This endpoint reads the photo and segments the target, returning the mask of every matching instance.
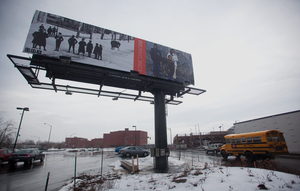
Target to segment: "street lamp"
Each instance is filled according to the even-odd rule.
[[[196,125],[198,125],[199,137],[199,146],[203,145],[202,144],[201,139],[201,134],[199,124]]]
[[[22,107],[18,107],[15,109],[22,110],[23,110],[22,113],[19,125],[16,137],[13,149],[13,152],[15,152],[16,144],[17,144],[17,140],[18,138],[21,125],[23,119],[24,111],[29,111],[29,108],[28,107],[20,108]]]
[[[135,147],[136,145],[136,126],[131,126],[135,128]]]
[[[221,127],[224,125],[222,124],[223,125],[219,127],[220,129],[221,141],[221,143],[223,143],[222,132],[221,131]]]
[[[49,123],[44,123],[44,125],[46,125],[50,126],[50,129],[48,141],[48,150],[49,148],[50,138],[52,129],[52,125],[48,124]]]
[[[171,145],[169,146],[172,146],[172,139],[171,128],[167,128],[170,130],[170,139]]]

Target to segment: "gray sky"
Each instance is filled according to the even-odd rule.
[[[122,100],[114,101],[110,98],[79,94],[67,96],[64,93],[31,88],[23,77],[6,56],[8,54],[28,57],[28,54],[22,53],[23,48],[34,12],[38,10],[62,16],[119,32],[177,49],[191,54],[193,59],[195,82],[195,87],[208,91],[200,96],[185,95],[183,99],[179,98],[183,103],[177,106],[168,106],[167,127],[172,129],[172,136],[198,131],[198,123],[201,133],[219,129],[220,124],[225,131],[232,126],[235,121],[242,121],[296,110],[300,110],[300,34],[300,1],[296,0],[235,1],[171,0],[153,0],[149,1],[127,0],[94,1],[60,0],[43,1],[39,0],[1,0],[0,13],[1,60],[0,69],[0,116],[5,120],[13,120],[17,128],[22,112],[15,107],[29,107],[30,111],[25,113],[22,125],[20,140],[31,139],[37,141],[37,136],[43,141],[48,140],[50,127],[44,123],[52,125],[51,141],[64,141],[65,137],[75,133],[75,136],[91,139],[101,137],[106,133],[130,128],[134,125],[137,129],[147,131],[151,139],[150,143],[154,143],[154,106],[146,102],[135,102],[128,100]]]

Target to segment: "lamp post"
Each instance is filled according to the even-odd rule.
[[[48,141],[48,150],[49,148],[50,138],[52,129],[52,125],[48,124],[49,123],[44,123],[44,125],[46,125],[50,126],[50,129]]]
[[[16,137],[13,149],[13,152],[15,152],[16,144],[17,144],[17,140],[18,138],[21,125],[23,119],[24,111],[29,111],[29,108],[28,107],[20,108],[22,107],[17,107],[18,110],[23,110],[22,113],[19,125]]]
[[[171,128],[167,128],[170,130],[170,142],[171,142],[170,146],[172,146],[172,139]]]
[[[223,125],[219,127],[220,129],[221,141],[221,143],[223,143],[222,132],[221,131],[221,127],[224,125],[222,124]]]
[[[201,134],[199,124],[196,125],[198,125],[199,137],[199,146],[201,146],[202,145],[201,140]]]
[[[135,147],[136,145],[136,126],[131,126],[135,128]]]

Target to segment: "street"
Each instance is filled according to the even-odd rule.
[[[33,165],[29,166],[24,165],[21,161],[15,168],[10,168],[10,164],[4,164],[0,170],[0,191],[21,191],[44,190],[45,188],[48,172],[50,172],[50,176],[48,186],[48,190],[53,191],[59,190],[63,185],[74,177],[75,161],[75,153],[64,151],[58,152],[45,152],[46,155],[45,162],[35,161]],[[191,166],[193,162],[210,163],[218,164],[224,166],[237,166],[254,165],[245,162],[244,160],[236,160],[235,157],[229,157],[228,160],[224,161],[219,153],[217,154],[207,154],[203,151],[193,150],[188,150],[180,151],[176,150],[171,152],[171,156],[187,162],[185,166]],[[77,176],[84,173],[92,175],[96,174],[100,174],[101,164],[101,152],[78,152],[76,172]],[[300,161],[299,157],[278,157],[271,162],[279,169],[288,170],[290,169],[292,173],[300,173]],[[103,174],[110,172],[112,173],[114,164],[123,158],[116,154],[112,149],[104,151],[103,159]],[[155,172],[151,167],[152,163],[148,168],[143,170],[139,173],[151,173]],[[170,165],[169,168],[169,172],[174,172],[183,168]],[[126,170],[125,170],[120,173],[126,173]]]
[[[46,155],[44,162],[36,161],[30,166],[25,166],[23,162],[19,162],[15,168],[10,168],[10,164],[3,165],[0,171],[0,190],[3,191],[21,191],[44,190],[45,188],[48,171],[50,175],[48,186],[48,190],[53,191],[59,190],[67,181],[74,177],[75,157],[75,153],[62,151],[64,152],[52,152],[45,153]],[[84,173],[93,175],[94,174],[100,174],[101,160],[101,153],[97,153],[96,155],[92,155],[92,152],[78,152],[76,174],[78,175]],[[104,151],[103,173],[113,170],[108,165],[114,162],[120,158],[115,158],[115,153],[112,151]]]

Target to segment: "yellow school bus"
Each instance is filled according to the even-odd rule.
[[[283,154],[287,154],[288,150],[287,145],[282,132],[275,130],[265,130],[267,131],[262,131],[246,133],[238,134],[231,134],[224,136],[225,140],[226,140],[226,144],[222,146],[221,150],[221,154],[224,159],[227,159],[228,156],[235,156],[238,158],[243,155],[248,161],[252,161],[256,159],[262,158],[263,159],[268,158],[272,159],[276,155]]]

